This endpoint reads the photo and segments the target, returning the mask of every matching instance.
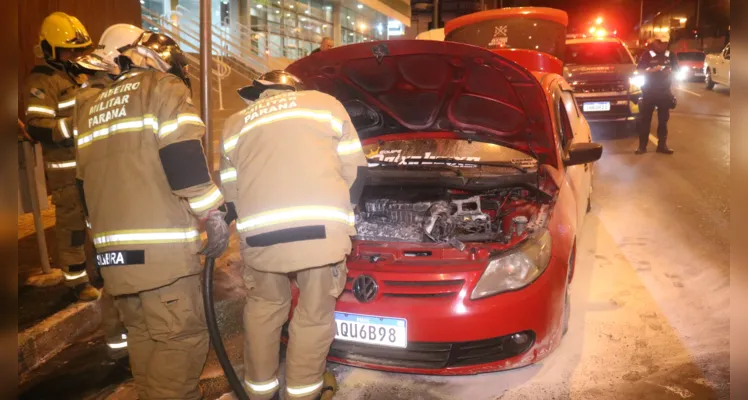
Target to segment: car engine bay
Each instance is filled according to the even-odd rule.
[[[357,208],[356,219],[357,240],[429,243],[445,243],[463,251],[466,242],[486,242],[509,243],[514,238],[522,236],[538,223],[539,210],[542,206],[530,190],[523,187],[506,187],[478,192],[434,187],[409,188],[393,186],[366,187]]]

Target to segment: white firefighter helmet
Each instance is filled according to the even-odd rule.
[[[140,28],[129,24],[116,24],[111,26],[104,31],[94,52],[77,60],[78,64],[85,68],[92,70],[106,71],[114,75],[119,75],[119,67],[116,60],[121,54],[121,50],[129,47],[138,41],[144,31]]]

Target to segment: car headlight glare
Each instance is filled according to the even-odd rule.
[[[642,88],[645,84],[646,83],[646,79],[644,75],[642,75],[636,74],[630,78],[630,82],[631,86],[636,88],[637,90]]]
[[[483,274],[476,285],[471,295],[471,301],[500,293],[519,289],[525,287],[537,279],[545,270],[549,263],[551,255],[551,234],[546,228],[535,233],[515,249],[509,252],[496,257],[490,261]]]

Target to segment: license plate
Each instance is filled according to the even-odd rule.
[[[407,347],[407,321],[404,319],[335,312],[334,316],[337,329],[335,339],[339,340],[383,346],[405,348]]]
[[[588,112],[605,111],[609,111],[610,109],[610,102],[589,102],[583,104],[583,111]]]
[[[696,76],[703,77],[704,75],[704,73],[702,72],[697,72],[693,74]]]

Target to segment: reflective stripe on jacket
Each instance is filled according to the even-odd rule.
[[[188,87],[176,76],[152,70],[136,70],[121,77],[94,95],[77,98],[73,122],[77,148],[77,178],[82,181],[97,258],[107,289],[114,295],[138,292],[163,286],[185,276],[198,273],[201,267],[197,253],[202,246],[197,222],[223,203],[223,197],[217,186],[211,181],[200,140],[206,130],[190,97]]]
[[[357,133],[343,105],[331,96],[317,91],[269,93],[246,109],[232,116],[226,123],[223,134],[221,180],[222,188],[227,200],[235,203],[238,216],[237,229],[241,237],[245,262],[260,270],[272,272],[288,272],[341,261],[350,250],[350,236],[355,235],[353,210],[350,202],[349,189],[356,179],[358,167],[367,165]]]
[[[75,159],[75,155],[72,141],[73,133],[70,125],[71,107],[79,90],[79,84],[62,71],[47,65],[39,65],[34,68],[25,83],[24,106],[25,122],[29,135],[41,143],[47,172],[54,172],[48,175],[49,189],[54,191],[74,184],[75,177],[74,169],[54,167],[55,165],[68,162]]]

